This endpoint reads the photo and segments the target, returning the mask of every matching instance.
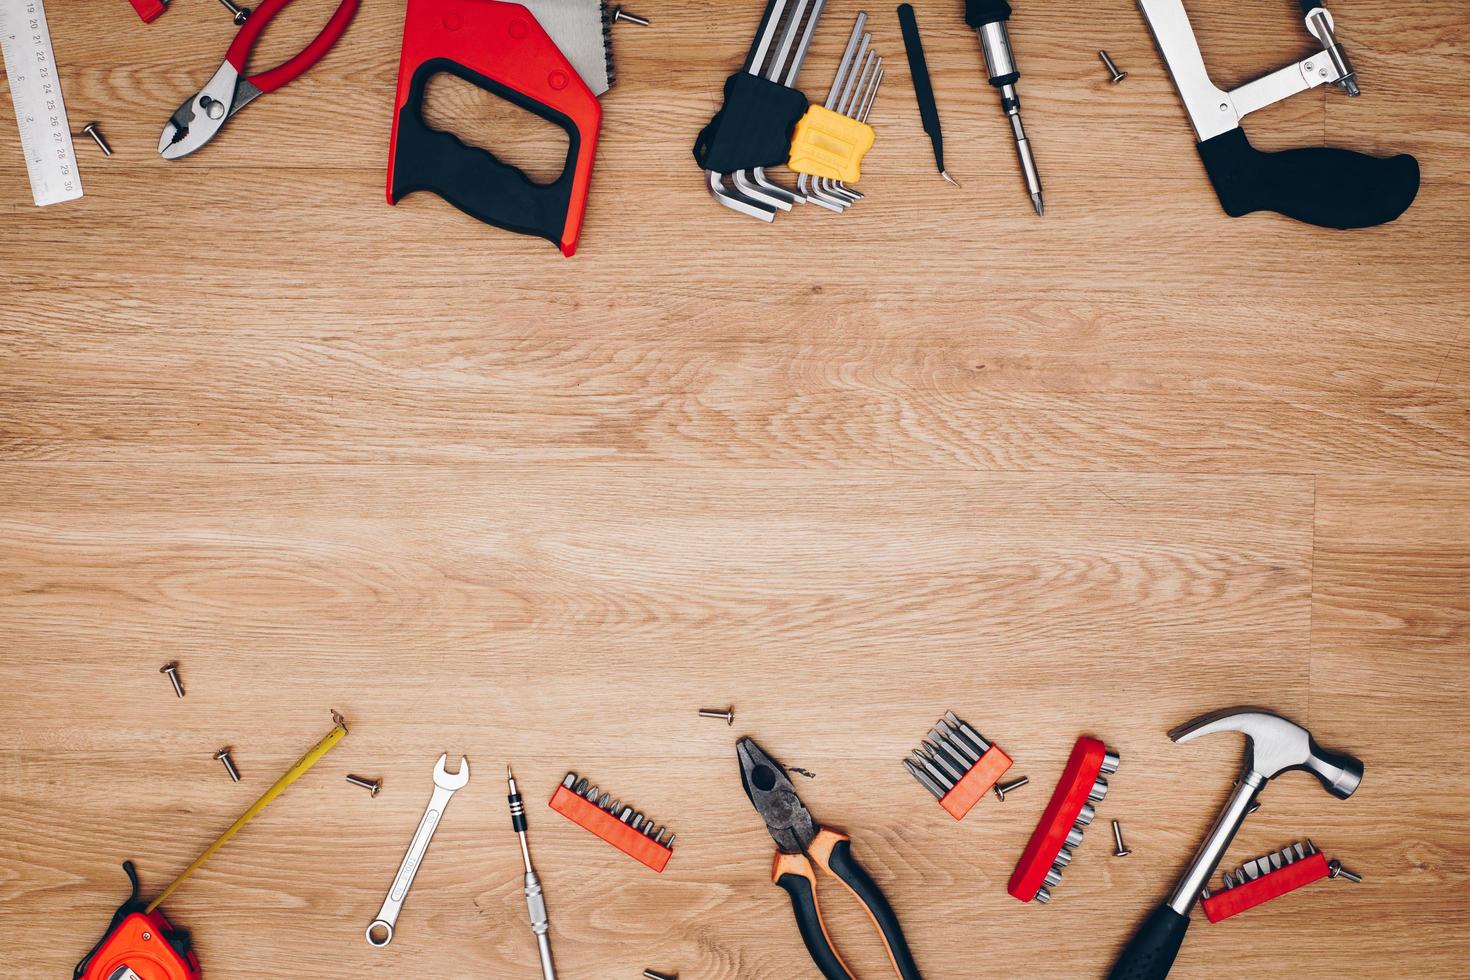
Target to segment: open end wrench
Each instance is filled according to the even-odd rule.
[[[462,756],[457,773],[451,774],[446,771],[447,754],[442,754],[435,765],[433,776],[435,788],[424,814],[405,854],[385,900],[376,918],[366,929],[366,939],[373,947],[386,947],[392,940],[396,922],[407,894],[421,865],[435,831],[453,794],[468,783],[470,775],[468,760]]]

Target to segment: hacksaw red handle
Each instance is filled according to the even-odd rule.
[[[361,0],[342,0],[335,12],[317,36],[299,53],[271,70],[243,79],[265,93],[272,92],[300,76],[322,59],[340,39],[359,8]],[[243,75],[251,52],[270,20],[292,0],[263,0],[241,28],[226,54],[226,60]]]
[[[1327,859],[1320,852],[1270,872],[1260,877],[1202,899],[1201,906],[1210,922],[1215,923],[1328,876],[1329,866]]]

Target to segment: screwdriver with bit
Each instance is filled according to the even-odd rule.
[[[549,921],[544,896],[538,876],[533,867],[527,840],[527,825],[522,797],[519,793],[511,767],[507,765],[508,800],[513,830],[517,833],[524,864],[524,890],[533,933],[536,937],[544,980],[556,980],[549,940]]]
[[[1007,116],[1013,131],[1017,152],[1030,198],[1037,215],[1044,215],[1044,200],[1038,169],[1021,118],[1019,97],[1015,85],[1020,76],[1013,53],[1006,23],[1011,15],[1011,8],[1007,0],[966,0],[966,23],[977,32],[987,67],[990,84],[1000,92],[1001,105]]]

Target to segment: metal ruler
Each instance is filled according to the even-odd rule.
[[[83,191],[42,0],[0,0],[0,50],[4,59],[35,205],[44,206],[82,197]]]

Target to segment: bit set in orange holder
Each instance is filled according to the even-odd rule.
[[[569,771],[549,802],[550,807],[570,820],[656,872],[662,872],[671,857],[675,835],[661,826],[656,827],[653,821],[620,800],[613,800],[611,795]]]
[[[1210,922],[1215,923],[1279,897],[1319,880],[1343,878],[1355,882],[1361,881],[1359,876],[1347,870],[1336,860],[1329,861],[1309,839],[1297,842],[1279,851],[1246,862],[1236,871],[1222,873],[1224,890],[1203,896],[1201,906]]]
[[[961,820],[1012,765],[1012,759],[950,710],[941,718],[904,763],[910,774],[934,796],[941,806],[957,820]]]

